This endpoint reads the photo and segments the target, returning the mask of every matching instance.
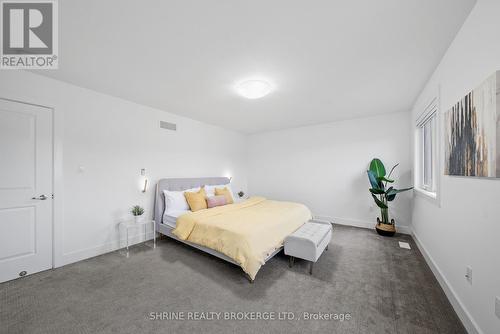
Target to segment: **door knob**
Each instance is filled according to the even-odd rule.
[[[42,194],[43,195],[41,195],[38,197],[32,197],[33,200],[46,200],[48,197],[47,196]]]

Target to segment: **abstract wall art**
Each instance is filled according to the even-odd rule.
[[[500,71],[498,71],[479,86],[463,98],[445,113],[444,121],[445,155],[445,174],[459,176],[494,177],[500,177]]]

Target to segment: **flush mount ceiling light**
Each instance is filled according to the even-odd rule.
[[[238,94],[246,98],[251,99],[256,99],[261,98],[267,95],[271,92],[272,88],[271,84],[266,81],[253,79],[254,80],[246,80],[241,82],[236,85],[236,90]]]

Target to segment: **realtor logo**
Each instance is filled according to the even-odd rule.
[[[57,2],[53,0],[40,1],[36,0],[29,1],[1,0],[1,40],[0,69],[57,69],[58,65],[57,47],[58,42],[57,27]]]

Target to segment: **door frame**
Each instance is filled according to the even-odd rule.
[[[0,95],[0,99],[5,101],[46,108],[51,110],[52,118],[52,194],[54,194],[52,201],[52,244],[51,255],[52,263],[51,268],[53,269],[64,265],[63,258],[63,168],[63,160],[62,123],[63,125],[62,113],[58,111],[54,103],[47,101],[34,102],[34,99],[27,96],[23,97],[16,94]]]

